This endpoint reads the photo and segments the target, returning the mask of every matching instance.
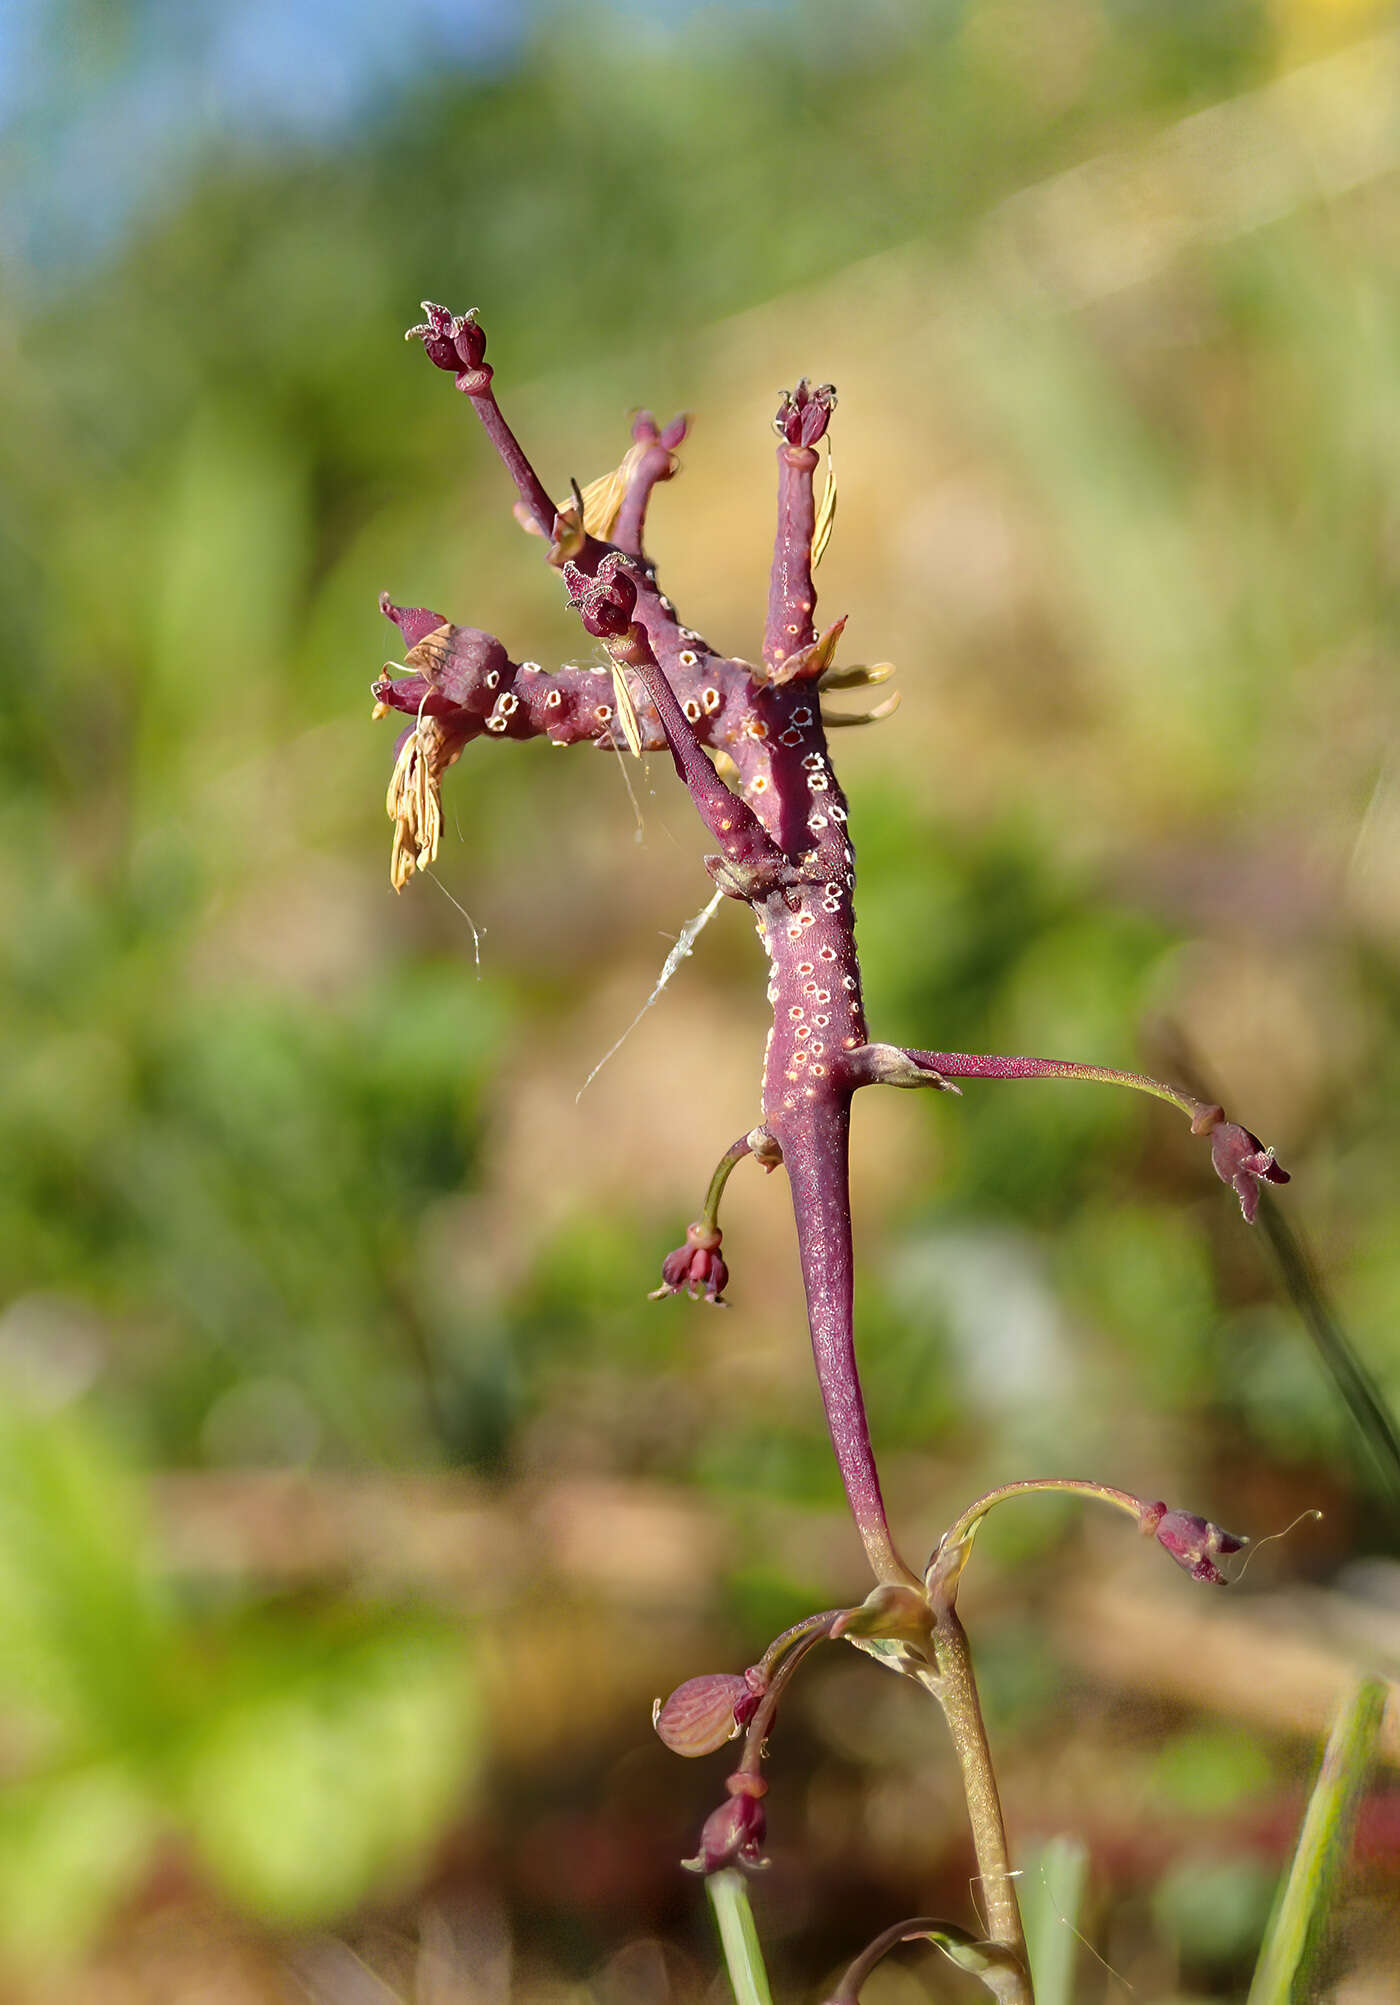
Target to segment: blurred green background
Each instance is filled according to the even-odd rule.
[[[765,1005],[750,927],[729,909],[586,1093],[709,885],[669,764],[479,744],[448,779],[439,882],[387,889],[389,724],[370,728],[368,685],[397,638],[375,610],[379,589],[499,633],[517,657],[574,658],[579,642],[468,411],[399,337],[424,295],[482,309],[501,398],[556,494],[617,462],[636,405],[696,414],[682,478],[657,496],[651,541],[683,617],[738,654],[758,645],[770,536],[774,392],[803,373],[838,382],[839,519],[818,583],[854,658],[899,664],[899,716],[836,741],[861,862],[861,941],[876,1035],[1198,1072],[1295,1173],[1284,1203],[1369,1371],[1400,1402],[1400,783],[1396,662],[1400,487],[1400,37],[1366,0],[1063,0],[595,9],[14,0],[0,17],[0,704],[0,1013],[0,1960],[5,1998],[687,2001],[716,1993],[704,1903],[676,1864],[720,1790],[718,1761],[683,1767],[650,1737],[650,1699],[697,1670],[745,1665],[788,1620],[862,1591],[810,1369],[783,1181],[738,1172],[726,1210],[731,1312],[644,1300],[725,1145],[752,1123]],[[1092,1474],[1262,1536],[1322,1508],[1216,1601],[1100,1523],[1032,1503],[988,1529],[965,1598],[1017,1842],[1077,1832],[1092,1858],[1080,1998],[1238,1996],[1324,1720],[1348,1662],[1400,1663],[1394,1502],[1270,1262],[1171,1111],[1086,1085],[862,1097],[855,1145],[862,1365],[897,1530],[914,1556],[984,1486],[1028,1473]],[[836,1651],[798,1686],[776,1741],[761,1926],[784,1996],[806,1998],[900,1912],[970,1915],[963,1811],[932,1707]],[[1382,1781],[1365,1811],[1324,1995],[1379,2000],[1394,1962],[1400,1797]],[[953,1994],[918,1960],[869,1987],[884,2005]]]

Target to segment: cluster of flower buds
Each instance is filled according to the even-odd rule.
[[[761,1849],[767,1825],[762,1800],[768,1789],[760,1774],[779,1698],[798,1666],[814,1646],[835,1633],[835,1625],[856,1611],[836,1610],[808,1617],[775,1639],[759,1662],[740,1674],[712,1673],[689,1679],[653,1708],[653,1723],[659,1736],[672,1751],[690,1758],[710,1754],[743,1732],[746,1737],[742,1758],[725,1783],[726,1799],[703,1825],[698,1855],[682,1862],[690,1870],[711,1874],[735,1863],[751,1868],[765,1864]]]
[[[455,376],[457,388],[467,394],[478,393],[490,382],[491,368],[483,361],[487,337],[477,323],[477,309],[472,309],[457,317],[441,306],[425,300],[422,305],[427,320],[406,330],[405,340],[421,339],[429,360],[437,367]]]
[[[599,566],[596,575],[590,577],[571,562],[564,565],[563,573],[573,606],[586,633],[606,640],[626,635],[632,622],[637,598],[637,586],[625,559],[611,553]]]
[[[685,1292],[694,1300],[702,1299],[716,1306],[725,1306],[723,1292],[729,1277],[727,1266],[721,1254],[722,1233],[718,1226],[702,1219],[688,1225],[685,1245],[668,1254],[662,1264],[662,1286],[652,1292],[650,1299],[659,1299]]]
[[[825,384],[813,389],[805,377],[792,392],[784,392],[782,402],[774,420],[774,430],[791,446],[814,447],[825,434],[837,401],[835,385]]]

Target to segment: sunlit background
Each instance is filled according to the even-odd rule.
[[[501,634],[516,657],[573,658],[580,644],[464,403],[399,337],[425,296],[482,309],[501,398],[556,494],[617,462],[636,406],[695,414],[682,477],[656,499],[652,542],[683,617],[738,654],[762,631],[776,392],[804,373],[838,383],[836,532],[818,580],[851,659],[898,664],[899,715],[836,740],[861,862],[860,935],[875,1033],[914,1045],[1083,1057],[1197,1080],[1275,1145],[1295,1180],[1280,1202],[1321,1276],[1299,1295],[1171,1110],[1087,1085],[970,1086],[964,1098],[863,1095],[855,1139],[861,1360],[894,1518],[911,1557],[988,1484],[1040,1472],[1091,1475],[1201,1512],[1270,1543],[1228,1595],[1199,1589],[1114,1521],[1031,1501],[987,1529],[963,1598],[1020,1855],[1065,1832],[1089,1848],[1076,1998],[1161,2005],[1240,1996],[1328,1716],[1353,1664],[1400,1665],[1395,1490],[1298,1313],[1331,1314],[1386,1397],[1400,1402],[1400,684],[1400,38],[1367,0],[945,0],[945,4],[522,7],[465,0],[11,0],[0,12],[0,703],[0,1013],[0,1993],[6,2000],[678,2005],[724,1996],[700,1885],[677,1868],[720,1791],[724,1757],[684,1765],[651,1736],[651,1699],[698,1670],[743,1668],[789,1620],[863,1592],[810,1367],[783,1182],[740,1166],[727,1202],[730,1311],[645,1300],[725,1145],[755,1119],[764,987],[747,918],[728,908],[591,1085],[710,886],[670,763],[480,743],[449,778],[437,879],[388,890],[390,725],[370,726],[368,685],[398,637],[375,610],[380,588]],[[965,1818],[936,1708],[839,1645],[804,1672],[776,1732],[759,1926],[783,1998],[812,2000],[871,1935],[906,1912],[975,1923]],[[1362,1814],[1320,1994],[1345,2005],[1393,1997],[1400,1792],[1384,1767]],[[925,1950],[870,1984],[875,2005],[969,1995]]]

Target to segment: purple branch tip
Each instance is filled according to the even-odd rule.
[[[774,420],[774,430],[791,446],[813,447],[825,434],[837,401],[835,386],[827,383],[813,389],[805,377],[792,392],[782,392],[782,401]]]
[[[425,300],[421,305],[427,320],[407,329],[404,338],[409,341],[420,339],[429,358],[435,366],[455,376],[459,388],[466,389],[475,383],[483,390],[490,379],[490,371],[483,366],[487,335],[477,322],[477,308],[454,316],[446,308]]]

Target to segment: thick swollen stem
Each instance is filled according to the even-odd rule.
[[[730,895],[751,901],[768,895],[792,876],[791,865],[752,809],[724,784],[702,749],[697,733],[655,656],[643,627],[632,618],[637,600],[637,581],[629,561],[615,552],[605,558],[592,578],[568,561],[562,572],[585,630],[603,641],[619,671],[637,673],[656,711],[678,773],[708,829],[721,848],[725,865],[714,871],[718,885]]]
[[[812,548],[815,525],[813,476],[818,463],[817,443],[825,433],[835,401],[835,390],[828,384],[813,392],[804,380],[784,401],[774,422],[780,438],[778,514],[762,660],[772,670],[813,642],[816,595],[812,575]]]
[[[938,1075],[939,1079],[968,1078],[1003,1080],[1065,1078],[1124,1086],[1170,1103],[1188,1116],[1196,1133],[1205,1133],[1222,1118],[1222,1110],[1166,1083],[1135,1072],[1087,1064],[1030,1057],[951,1053],[904,1048],[901,1055],[919,1069]]]
[[[961,1771],[982,1892],[989,1939],[1007,1951],[1014,1964],[1003,1995],[1009,2005],[1033,2005],[1025,1938],[1014,1886],[1000,1800],[965,1631],[953,1607],[937,1608],[931,1638],[938,1678],[931,1684],[947,1722]]]
[[[705,825],[738,876],[732,886],[724,884],[750,900],[775,887],[788,868],[787,860],[751,808],[725,785],[706,756],[695,731],[638,626],[633,628],[634,647],[631,665],[635,667],[656,710],[677,771]]]
[[[806,1101],[801,1125],[771,1123],[782,1145],[791,1188],[813,1351],[830,1435],[847,1498],[872,1569],[881,1582],[918,1583],[895,1548],[888,1526],[854,1352],[852,1235],[849,1200],[849,1099],[843,1093]]]
[[[811,573],[811,547],[815,524],[813,477],[820,456],[811,447],[784,445],[779,448],[779,507],[763,653],[764,663],[775,669],[789,656],[810,645],[814,638],[815,589]]]

